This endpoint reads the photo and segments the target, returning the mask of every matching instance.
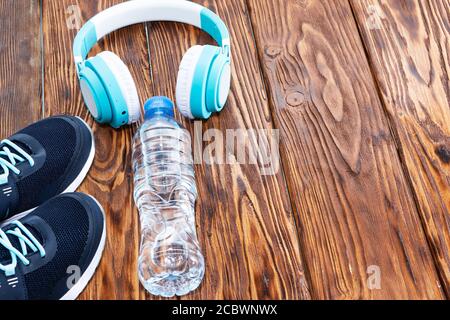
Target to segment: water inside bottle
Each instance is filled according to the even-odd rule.
[[[141,238],[138,274],[141,282],[150,293],[169,297],[175,295],[184,295],[198,287],[203,277],[204,271],[204,261],[197,238],[195,227],[195,202],[197,195],[191,149],[191,139],[188,131],[173,119],[173,115],[167,110],[154,108],[137,132],[133,142],[134,194],[135,201],[139,210],[141,226]],[[168,106],[167,100],[160,104]]]

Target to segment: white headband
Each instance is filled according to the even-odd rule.
[[[131,0],[111,7],[97,14],[88,21],[77,34],[74,41],[73,52],[76,64],[82,62],[87,56],[92,47],[102,38],[106,35],[116,30],[131,25],[151,21],[170,21],[186,23],[200,28],[212,36],[217,43],[224,48],[229,48],[230,42],[229,37],[229,33],[224,22],[214,13],[210,10],[198,4],[184,0]]]

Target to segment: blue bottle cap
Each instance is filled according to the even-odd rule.
[[[174,117],[174,110],[173,112],[174,105],[172,101],[168,97],[162,96],[156,96],[147,100],[144,106],[144,110],[145,114],[144,117],[146,120],[151,118],[155,116],[163,116]]]

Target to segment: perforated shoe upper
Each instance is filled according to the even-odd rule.
[[[24,128],[7,139],[19,147],[33,159],[33,165],[26,161],[19,162],[15,165],[20,173],[8,172],[7,183],[0,185],[0,221],[36,207],[53,197],[65,191],[73,191],[80,184],[91,164],[94,153],[94,143],[92,134],[86,123],[77,117],[65,116],[49,117]],[[5,144],[0,144],[1,151]]]
[[[0,300],[9,299],[60,299],[68,294],[72,288],[93,263],[98,263],[93,259],[103,251],[105,228],[103,210],[94,199],[89,196],[78,193],[70,193],[55,197],[44,204],[25,217],[19,220],[20,226],[14,222],[3,226],[1,230],[9,242],[27,259],[29,263],[24,263],[16,258],[16,263],[12,273],[6,273],[0,270]],[[27,244],[25,250],[21,246],[17,237],[10,232],[17,230],[28,239],[32,239],[34,244],[42,246],[43,254]],[[0,243],[0,265],[5,266],[10,265],[14,254]],[[28,230],[31,235],[26,236]]]

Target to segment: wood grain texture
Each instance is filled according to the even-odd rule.
[[[40,43],[40,13],[39,2],[34,0],[25,1],[0,1],[0,8],[0,117],[1,121],[0,132],[0,137],[5,138],[27,125],[39,119],[42,113],[41,102],[41,66]]]
[[[441,0],[422,1],[414,0],[390,1],[360,0],[351,2],[367,49],[385,108],[388,114],[400,148],[402,159],[414,190],[423,225],[446,292],[450,297],[450,79],[450,2]]]
[[[197,228],[206,263],[205,279],[198,290],[182,299],[306,299],[310,297],[303,269],[297,233],[284,177],[281,170],[274,176],[262,176],[260,165],[242,164],[227,164],[223,165],[203,163],[195,167],[199,194],[196,211]],[[214,128],[225,134],[226,129],[273,129],[272,119],[268,106],[267,98],[244,1],[228,0],[198,1],[220,15],[228,26],[232,35],[233,71],[232,90],[226,108],[220,113],[199,125],[204,132]],[[155,23],[150,30],[150,49],[155,89],[155,93],[174,97],[177,71],[182,56],[191,45],[213,43],[209,36],[191,27],[166,23]],[[177,115],[194,137],[194,123],[181,118]],[[204,149],[206,154],[211,156],[212,149]],[[200,141],[204,148],[208,145],[208,141]]]
[[[398,153],[377,93],[349,3],[345,1],[293,0],[248,0],[258,50],[269,89],[271,105],[277,127],[281,128],[282,156],[292,201],[295,207],[297,220],[313,298],[340,299],[362,299],[391,298],[402,299],[443,298],[439,280],[408,182],[403,173]],[[376,268],[380,271],[380,288],[373,282]]]
[[[139,284],[136,271],[139,239],[139,221],[132,197],[131,146],[132,130],[129,126],[117,131],[110,127],[96,124],[88,113],[82,100],[72,56],[72,43],[77,30],[68,29],[66,22],[70,18],[67,7],[74,5],[80,7],[83,23],[95,14],[119,2],[111,0],[97,1],[75,1],[71,0],[57,1],[45,0],[43,8],[43,17],[45,64],[45,97],[46,115],[67,114],[82,116],[93,127],[96,145],[95,160],[87,178],[79,190],[92,195],[98,199],[105,209],[107,221],[107,243],[101,263],[93,279],[80,298],[85,299],[143,299],[143,290]],[[150,82],[147,45],[144,25],[137,25],[110,35],[96,47],[91,56],[103,50],[110,50],[119,55],[129,67],[138,87],[139,97],[145,97],[149,95]]]

